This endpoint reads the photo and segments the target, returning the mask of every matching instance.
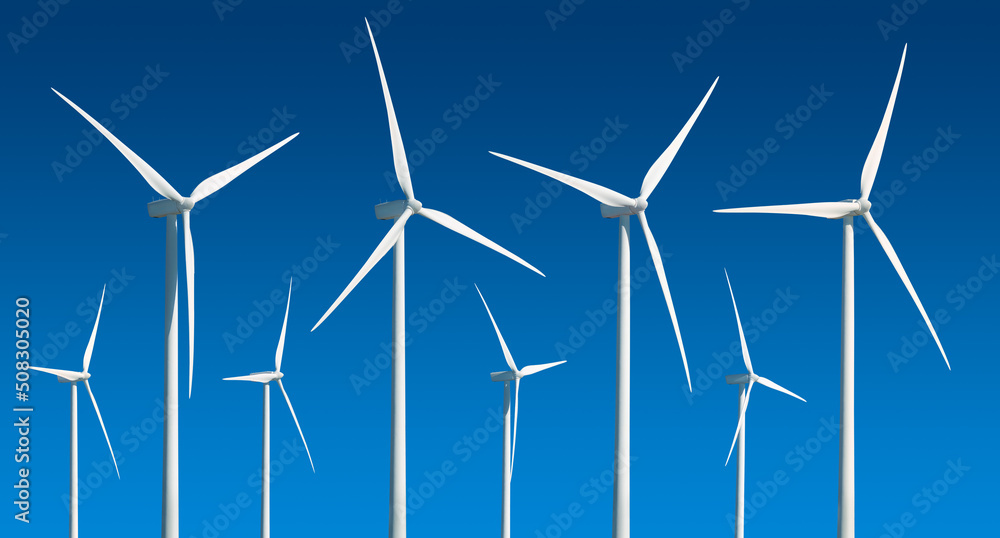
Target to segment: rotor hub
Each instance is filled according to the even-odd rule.
[[[417,214],[422,208],[422,203],[415,199],[407,199],[406,202],[406,207],[409,207],[413,213],[413,214]]]

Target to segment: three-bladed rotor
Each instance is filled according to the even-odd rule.
[[[869,198],[881,158],[898,90],[906,55],[905,45],[895,81],[883,119],[862,171],[860,184],[861,198],[854,200],[799,204],[751,207],[714,210],[719,213],[758,213],[804,215],[832,219],[852,218],[856,216],[862,216],[871,229],[910,295],[927,326],[949,369],[950,364],[936,331],[898,257],[888,238],[872,217],[870,210],[872,206]]]
[[[237,177],[297,136],[297,132],[267,149],[240,163],[211,176],[199,183],[190,196],[186,197],[180,195],[176,189],[138,155],[125,145],[103,125],[70,100],[54,89],[51,89],[61,98],[81,115],[118,149],[154,190],[166,199],[152,202],[147,206],[151,217],[160,217],[181,214],[185,238],[185,260],[188,301],[189,371],[189,399],[193,388],[194,348],[194,280],[195,264],[193,240],[190,224],[190,212],[198,202],[213,194]]]
[[[580,191],[601,203],[602,215],[606,218],[612,218],[628,215],[637,215],[647,242],[656,271],[667,305],[680,351],[689,389],[692,390],[689,368],[676,314],[667,281],[660,252],[646,219],[645,212],[648,206],[647,200],[654,190],[670,165],[718,83],[718,77],[675,138],[648,170],[643,180],[638,198],[631,198],[606,187],[512,157],[495,152],[489,152],[496,156],[552,178]]]
[[[55,375],[60,383],[76,383],[82,381],[87,390],[93,405],[110,451],[117,474],[120,480],[120,475],[113,449],[108,436],[98,404],[89,384],[90,373],[89,368],[101,315],[106,288],[102,289],[102,295],[94,326],[83,357],[83,370],[79,372],[32,366],[31,369]]]
[[[376,208],[376,215],[380,218],[394,218],[395,222],[362,267],[334,302],[322,316],[312,329],[318,328],[333,312],[367,274],[375,264],[383,258],[395,244],[403,232],[404,227],[411,216],[420,215],[499,253],[544,277],[543,273],[529,263],[445,213],[426,207],[414,197],[405,151],[395,113],[377,47],[369,25],[368,30],[376,60],[388,117],[394,167],[397,179],[406,199],[388,203]]]

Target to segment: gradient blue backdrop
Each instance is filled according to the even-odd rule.
[[[733,507],[735,468],[722,466],[737,420],[737,391],[721,378],[745,369],[725,353],[738,338],[722,267],[728,268],[747,329],[762,321],[750,344],[757,370],[807,398],[806,404],[760,388],[748,417],[747,526],[758,536],[831,536],[836,532],[838,445],[825,429],[839,417],[841,223],[806,218],[712,214],[712,208],[856,198],[860,172],[885,108],[904,43],[910,47],[876,187],[880,220],[929,311],[949,314],[939,332],[954,369],[949,372],[931,341],[915,351],[903,343],[924,330],[917,311],[870,232],[857,238],[857,535],[982,536],[995,503],[998,471],[990,410],[1000,281],[984,281],[1000,248],[996,239],[997,7],[989,3],[928,1],[891,29],[894,2],[803,3],[719,0],[681,7],[615,2],[412,3],[404,0],[377,36],[419,199],[447,212],[541,268],[545,279],[422,218],[407,227],[408,405],[408,484],[414,491],[408,525],[411,536],[460,537],[493,535],[499,523],[501,435],[488,432],[503,392],[487,375],[506,366],[473,282],[479,283],[520,365],[558,360],[578,329],[590,335],[562,366],[524,382],[512,506],[516,536],[608,536],[613,497],[603,484],[613,459],[615,334],[613,318],[592,332],[587,317],[615,295],[616,222],[601,219],[596,202],[568,188],[546,199],[543,177],[488,155],[488,149],[511,154],[635,195],[649,166],[675,135],[717,75],[720,84],[653,197],[647,215],[663,252],[697,393],[689,394],[661,290],[644,272],[632,303],[632,526],[638,536],[726,536]],[[303,134],[198,207],[192,220],[197,246],[197,363],[193,398],[180,401],[181,526],[183,537],[254,536],[259,523],[260,387],[220,379],[272,368],[289,276],[297,268],[284,362],[286,384],[316,461],[316,474],[296,448],[297,432],[281,400],[273,396],[273,445],[272,527],[275,536],[382,536],[387,528],[390,374],[376,365],[390,334],[391,262],[383,260],[319,330],[309,332],[390,226],[373,218],[372,205],[402,196],[384,174],[392,165],[384,103],[370,46],[349,50],[366,16],[385,19],[386,1],[336,3],[192,2],[70,2],[49,18],[35,0],[4,2],[0,30],[29,36],[4,50],[4,198],[0,250],[9,330],[16,296],[30,296],[35,364],[78,370],[102,285],[111,281],[92,363],[93,383],[121,469],[121,480],[107,476],[107,448],[85,394],[80,398],[81,529],[90,536],[155,536],[159,533],[162,429],[155,419],[162,392],[163,221],[148,218],[145,204],[157,197],[122,156],[104,141],[78,161],[67,155],[89,125],[48,89],[55,87],[97,118],[111,119],[115,133],[182,192],[253,151],[251,139]],[[65,533],[70,388],[39,374],[31,378],[31,524],[14,521],[16,429],[3,434],[4,536],[49,537]],[[681,70],[676,59],[725,8],[736,18]],[[780,147],[733,192],[719,188],[771,136]],[[808,102],[813,85],[833,94],[792,131],[780,120]],[[911,158],[934,146],[939,129],[959,134],[918,177]],[[131,109],[116,101],[142,83],[148,69],[169,73]],[[922,492],[948,476],[949,462],[970,468],[942,496]],[[185,300],[181,280],[180,379],[187,379]],[[15,415],[12,360],[3,370],[8,425]],[[649,255],[633,219],[633,268],[645,265]],[[481,76],[499,84],[486,100],[473,98]],[[593,142],[615,120],[626,125],[612,142]],[[242,343],[225,340],[250,321],[257,325]],[[793,296],[785,313],[769,311],[782,294]],[[447,138],[432,149],[425,142],[437,128]],[[593,160],[576,153],[583,144],[601,150]],[[459,123],[455,103],[476,108]],[[45,22],[34,34],[21,17]],[[894,180],[906,190],[887,201]]]

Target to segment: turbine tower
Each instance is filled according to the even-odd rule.
[[[854,216],[862,216],[870,227],[912,298],[950,370],[950,365],[937,334],[896,253],[886,236],[870,214],[871,204],[869,198],[881,158],[905,60],[906,51],[905,47],[885,114],[861,173],[861,198],[841,201],[715,210],[720,213],[761,213],[801,215],[843,220],[843,267],[841,373],[841,416],[838,538],[855,538],[855,484],[854,361],[855,325],[854,260]]]
[[[726,384],[738,384],[740,389],[738,426],[727,458],[726,466],[731,458],[733,449],[739,439],[739,448],[737,452],[737,478],[735,538],[744,538],[744,505],[745,435],[746,423],[745,418],[752,386],[756,383],[789,395],[805,402],[804,399],[770,380],[754,373],[747,345],[729,278],[726,271],[727,282],[731,294],[739,332],[743,358],[748,374],[726,375]]]
[[[166,198],[147,203],[148,216],[155,218],[166,217],[165,306],[164,379],[164,428],[162,518],[161,534],[163,538],[179,538],[178,399],[178,360],[177,309],[178,271],[177,248],[177,215],[182,215],[185,237],[185,256],[188,309],[189,360],[189,399],[193,382],[194,352],[194,279],[195,263],[193,242],[190,225],[190,210],[201,200],[211,195],[298,135],[294,134],[249,159],[211,176],[201,182],[188,197],[183,197],[156,171],[101,124],[66,97],[53,89],[55,93],[74,109],[117,148],[155,191]]]
[[[261,510],[261,538],[270,538],[270,389],[270,382],[275,380],[285,399],[301,438],[314,473],[315,469],[309,449],[289,398],[281,381],[284,375],[280,372],[290,304],[291,287],[292,283],[290,278],[288,299],[285,316],[275,357],[275,370],[271,372],[259,372],[244,376],[225,378],[223,380],[256,382],[263,384],[263,423]]]
[[[78,372],[30,366],[30,369],[55,375],[60,383],[71,383],[71,415],[69,513],[69,538],[78,538],[79,489],[78,484],[78,426],[77,383],[82,381],[87,390],[93,405],[110,451],[117,475],[121,479],[113,449],[110,443],[100,410],[89,384],[90,373],[89,368],[103,305],[104,291],[102,289],[102,296],[92,333],[84,354],[82,372]]]
[[[477,286],[475,287],[481,298],[495,330],[506,361],[511,370],[491,373],[492,382],[504,382],[504,431],[502,493],[501,532],[501,538],[510,538],[510,490],[517,426],[519,385],[522,378],[567,362],[565,360],[546,364],[526,366],[522,369],[518,369],[485,300]],[[513,441],[511,437],[510,412],[511,408],[510,393],[510,384],[513,380],[515,384],[513,434]]]
[[[389,537],[394,538],[405,538],[406,497],[405,420],[405,318],[404,227],[410,217],[416,214],[427,218],[455,232],[481,244],[513,260],[543,276],[535,267],[447,214],[423,206],[414,196],[404,147],[377,48],[369,25],[368,30],[380,77],[388,117],[394,165],[398,181],[406,199],[375,205],[376,219],[396,221],[356,275],[311,330],[317,329],[338,306],[379,260],[393,248],[392,363],[391,443],[390,477],[390,516]]]
[[[616,538],[629,538],[630,531],[630,393],[630,216],[637,215],[647,242],[673,325],[690,391],[691,380],[678,322],[665,274],[661,256],[644,213],[648,205],[647,200],[665,173],[718,83],[718,77],[679,133],[646,173],[638,197],[633,199],[605,187],[518,159],[494,152],[489,153],[548,176],[580,191],[601,203],[601,213],[604,218],[617,218],[619,222],[617,353],[616,420],[612,536]]]

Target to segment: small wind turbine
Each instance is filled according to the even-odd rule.
[[[370,27],[368,27],[372,47],[378,67],[389,123],[394,165],[398,181],[406,199],[375,205],[376,218],[396,221],[356,275],[311,330],[318,328],[374,266],[393,248],[392,357],[391,448],[390,473],[390,496],[391,510],[389,534],[391,538],[405,538],[406,508],[405,409],[405,275],[404,225],[412,215],[418,214],[501,254],[543,276],[535,267],[447,214],[425,207],[414,198],[405,151],[378,51]]]
[[[518,369],[484,298],[476,284],[477,291],[483,302],[497,335],[506,361],[511,370],[491,373],[492,382],[504,382],[504,437],[503,460],[502,503],[501,538],[510,538],[510,485],[516,440],[519,386],[521,378],[567,362],[561,361],[537,365],[531,365]],[[515,386],[513,434],[513,441],[511,437],[510,412],[511,408],[510,395],[510,383],[513,379]]]
[[[201,200],[213,194],[238,176],[297,136],[296,133],[252,157],[202,181],[188,197],[183,197],[157,172],[102,125],[66,97],[53,89],[55,93],[80,114],[119,150],[154,190],[166,198],[147,203],[148,215],[155,218],[166,217],[165,310],[165,373],[162,525],[162,538],[179,538],[178,406],[177,387],[178,360],[177,309],[178,270],[177,255],[177,214],[182,215],[185,237],[186,278],[188,299],[189,371],[189,399],[193,382],[194,352],[194,249],[190,226],[190,210]]]
[[[315,469],[308,447],[290,400],[281,382],[283,375],[280,371],[286,332],[290,304],[291,284],[290,280],[288,300],[286,304],[286,311],[275,357],[275,370],[271,372],[259,372],[244,376],[224,378],[226,380],[257,382],[263,384],[263,420],[261,514],[261,537],[266,538],[270,537],[270,407],[270,381],[276,381],[284,397],[300,435],[314,473]]]
[[[735,538],[744,538],[744,487],[745,455],[745,417],[751,390],[755,382],[764,386],[789,395],[805,402],[806,400],[768,379],[755,374],[752,365],[738,310],[727,272],[726,273],[727,282],[733,302],[742,349],[742,354],[748,373],[726,376],[726,384],[738,384],[740,388],[738,427],[726,461],[727,466],[738,438],[740,447],[737,452],[737,478]]]
[[[843,291],[842,295],[841,417],[838,538],[855,538],[855,503],[854,388],[855,295],[854,288],[854,216],[863,216],[885,252],[918,309],[950,370],[950,365],[937,334],[896,253],[886,236],[870,215],[871,203],[869,197],[880,162],[905,60],[906,48],[904,44],[904,50],[885,114],[861,173],[861,198],[836,202],[813,203],[715,210],[720,213],[761,213],[801,215],[843,220]]]
[[[647,242],[673,325],[690,391],[691,380],[678,322],[668,285],[660,253],[645,216],[648,198],[662,178],[718,83],[717,77],[699,105],[675,138],[649,169],[641,185],[639,196],[633,199],[605,187],[518,159],[490,151],[493,155],[548,176],[580,191],[601,203],[601,213],[604,218],[619,218],[617,361],[615,467],[613,502],[614,510],[612,536],[616,538],[628,538],[630,531],[630,506],[629,495],[630,485],[630,324],[630,216],[637,215]]]
[[[102,289],[102,296],[92,333],[84,354],[82,372],[78,372],[31,366],[30,369],[55,375],[60,383],[71,383],[71,438],[70,443],[69,534],[70,538],[76,538],[78,534],[78,440],[77,383],[82,381],[87,390],[93,404],[115,466],[116,474],[120,477],[114,452],[109,440],[102,416],[89,383],[90,374],[89,369],[92,354],[103,305],[104,291]]]

